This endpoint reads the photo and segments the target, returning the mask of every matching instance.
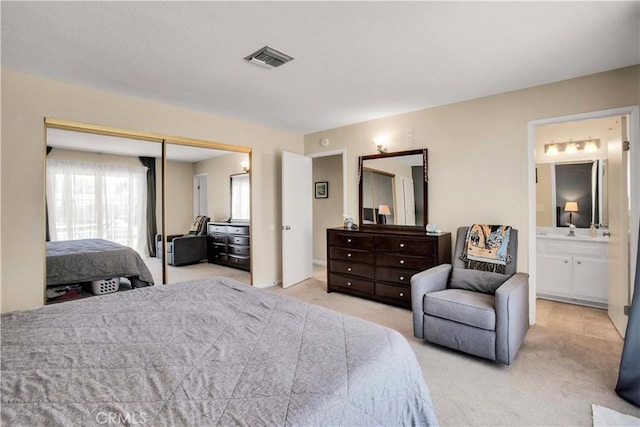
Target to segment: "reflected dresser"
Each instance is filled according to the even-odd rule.
[[[337,291],[411,309],[411,296],[410,279],[416,273],[443,263],[451,263],[451,233],[427,234],[423,230],[373,229],[351,230],[343,228],[327,229],[327,292]]]
[[[207,226],[208,242],[207,252],[209,262],[237,268],[250,271],[250,228],[248,223],[209,222]]]

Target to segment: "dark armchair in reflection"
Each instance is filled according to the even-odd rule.
[[[180,266],[195,263],[207,258],[207,223],[210,217],[204,216],[197,216],[192,224],[188,233],[179,235],[171,235],[167,236],[167,261],[169,265]],[[157,233],[156,237],[157,257],[161,259],[163,255],[162,240],[162,235]]]

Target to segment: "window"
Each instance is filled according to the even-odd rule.
[[[249,174],[237,174],[235,175],[231,175],[231,219],[249,221],[250,217],[250,191]]]
[[[47,198],[51,240],[72,240],[92,238],[101,238],[129,246],[144,255],[146,244],[146,167],[128,166],[63,160],[47,159]]]

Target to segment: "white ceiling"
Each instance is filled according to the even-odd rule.
[[[21,2],[1,1],[2,67],[147,99],[192,108],[304,134],[358,122],[623,67],[640,63],[640,2],[595,1],[545,2],[269,2]],[[265,44],[296,58],[278,69],[268,71],[242,59]]]

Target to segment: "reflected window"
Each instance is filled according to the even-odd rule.
[[[250,190],[249,173],[244,173],[240,174],[231,175],[231,219],[237,221],[250,221]]]

